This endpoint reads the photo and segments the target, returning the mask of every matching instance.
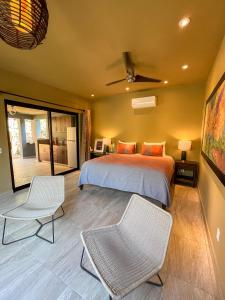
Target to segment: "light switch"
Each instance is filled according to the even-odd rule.
[[[0,148],[0,154],[2,154],[2,148]]]

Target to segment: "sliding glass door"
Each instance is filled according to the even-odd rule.
[[[42,175],[40,176],[49,175],[65,174],[79,168],[79,160],[78,125],[78,115],[75,113],[56,111],[46,108],[9,101],[5,101],[9,144],[11,165],[12,181],[13,191],[18,190],[23,188],[29,186],[33,176]]]

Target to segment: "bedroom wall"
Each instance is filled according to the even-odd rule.
[[[200,194],[203,204],[205,214],[211,236],[211,239],[216,259],[218,269],[218,273],[221,279],[223,287],[224,299],[225,297],[225,188],[215,175],[205,160],[201,157],[200,164],[200,169],[199,190]],[[225,36],[210,74],[208,80],[206,88],[206,95],[205,100],[209,96],[224,72],[225,72]],[[219,227],[221,232],[221,237],[220,242],[216,242],[216,231]]]
[[[115,96],[98,99],[93,102],[92,107],[93,129],[92,146],[95,138],[108,137],[112,138],[116,140],[120,139],[124,141],[136,141],[140,143],[144,141],[161,141],[166,140],[167,144],[166,149],[168,154],[176,158],[180,158],[180,152],[177,148],[177,141],[180,139],[188,139],[192,140],[192,150],[187,154],[189,160],[199,160],[201,127],[205,86],[202,82],[197,84],[176,86],[172,87],[164,87],[160,89],[149,90],[136,93],[131,92]],[[137,110],[133,110],[131,106],[131,98],[136,97],[148,96],[156,94],[158,101],[157,107]]]
[[[48,107],[52,107],[59,108],[57,104],[67,105],[76,109],[85,109],[90,107],[89,101],[80,97],[35,81],[29,79],[25,77],[14,74],[13,73],[0,70],[0,90],[32,97],[35,98],[46,100],[52,103],[52,105],[46,104]],[[45,106],[45,104],[17,97],[10,96],[1,94],[0,97],[0,148],[2,148],[2,154],[0,154],[0,194],[11,190],[11,178],[9,160],[7,137],[6,126],[5,112],[4,103],[4,98],[11,100],[18,100],[21,102],[31,103],[39,105]],[[68,110],[65,108],[61,108],[61,109]]]

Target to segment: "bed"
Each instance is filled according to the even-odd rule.
[[[156,200],[160,201],[165,208],[171,205],[171,192],[173,184],[174,162],[173,158],[169,156],[158,157],[154,156],[149,156],[138,154],[110,154],[87,161],[82,165],[79,181],[79,185],[82,190],[84,184],[88,184],[130,192],[149,197]]]

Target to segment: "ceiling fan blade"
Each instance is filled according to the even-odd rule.
[[[123,79],[117,80],[106,84],[106,86],[109,86],[120,82],[128,80],[125,78]]]
[[[123,52],[123,58],[127,73],[128,73],[132,75],[134,75],[134,63],[132,61],[131,57],[130,52]]]
[[[154,82],[158,83],[162,81],[161,80],[147,77],[143,76],[137,74],[135,77],[135,81],[133,82]]]

